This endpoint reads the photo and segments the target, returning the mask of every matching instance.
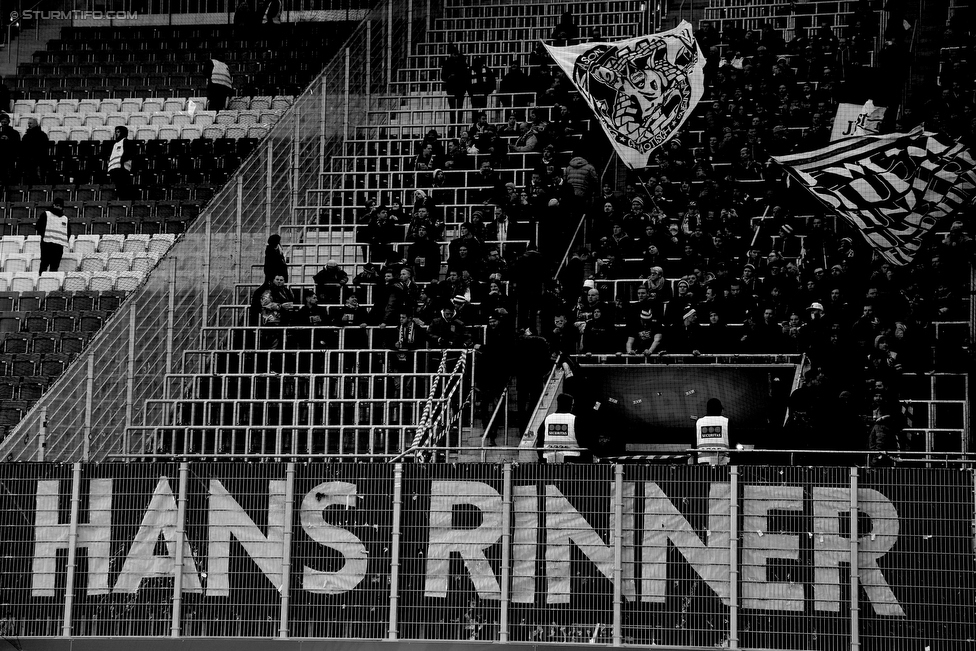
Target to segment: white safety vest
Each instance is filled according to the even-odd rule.
[[[696,446],[699,450],[698,457],[698,463],[708,463],[712,465],[727,465],[729,461],[728,455],[729,445],[729,433],[728,418],[721,416],[704,416],[696,421]]]
[[[124,138],[114,144],[110,156],[108,166],[108,172],[122,167],[122,159],[124,152]]]
[[[543,456],[548,463],[562,463],[565,456],[580,456],[579,447],[576,437],[575,424],[576,416],[568,413],[554,413],[547,416],[544,421]]]
[[[233,83],[229,68],[226,64],[217,60],[211,59],[213,69],[210,81],[214,84],[227,87],[232,89]]]
[[[46,219],[45,230],[42,236],[42,240],[46,243],[59,245],[66,249],[68,248],[68,219],[64,216],[59,216],[49,211],[45,211]]]

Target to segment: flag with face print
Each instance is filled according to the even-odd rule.
[[[577,88],[608,136],[616,151],[627,166],[633,169],[646,167],[652,151],[673,137],[689,117],[703,95],[705,59],[694,37],[690,23],[684,21],[670,31],[614,42],[593,42],[565,47],[545,47]]]
[[[797,181],[818,200],[851,223],[865,240],[889,262],[899,265],[909,264],[921,245],[923,236],[943,218],[976,201],[976,164],[965,146],[947,137],[917,128],[911,132],[846,138],[816,151],[773,157]]]

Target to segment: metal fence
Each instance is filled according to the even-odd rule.
[[[432,0],[382,0],[350,36],[342,50],[286,112],[254,152],[195,220],[144,282],[123,304],[83,353],[0,446],[0,458],[25,459],[36,453],[38,431],[47,427],[47,460],[96,459],[116,451],[126,426],[142,425],[145,399],[163,396],[165,373],[197,371],[182,364],[182,354],[197,343],[201,328],[214,322],[218,306],[233,301],[235,285],[249,280],[251,263],[262,259],[266,238],[284,224],[292,223],[309,190],[316,189],[332,155],[338,153],[350,124],[363,123],[372,95],[385,87],[406,56],[408,39],[420,35],[425,23],[417,18]]]
[[[0,539],[5,549],[0,585],[5,603],[4,634],[8,640],[34,636],[282,637],[412,640],[474,640],[498,642],[785,649],[879,649],[965,648],[976,635],[976,569],[973,556],[974,478],[973,470],[764,467],[689,467],[589,465],[135,463],[91,465],[10,464],[0,468]]]

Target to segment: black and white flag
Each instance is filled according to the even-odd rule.
[[[909,264],[921,245],[922,237],[944,217],[973,202],[976,197],[976,164],[966,147],[946,137],[917,128],[913,132],[845,138],[813,152],[773,157],[818,200],[848,220],[885,259],[897,265]]]
[[[593,42],[565,47],[546,47],[550,54],[575,85],[604,129],[622,160],[632,169],[646,167],[651,152],[674,136],[687,119],[703,95],[705,59],[692,33],[692,26],[683,20],[676,28],[665,32],[610,43]]]

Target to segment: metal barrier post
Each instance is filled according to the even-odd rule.
[[[41,410],[41,416],[38,427],[38,444],[36,461],[40,463],[44,461],[45,451],[47,440],[47,433],[48,423],[47,408],[45,405]]]
[[[184,461],[179,466],[179,483],[177,507],[176,549],[174,569],[173,606],[171,628],[171,637],[179,637],[181,629],[181,608],[183,584],[184,547],[186,543],[186,529],[185,525],[187,501],[188,463]]]
[[[291,551],[294,501],[295,462],[289,462],[286,467],[286,489],[284,509],[282,552],[281,586],[280,590],[281,598],[279,632],[279,638],[289,638],[289,624],[288,615],[290,599]]]
[[[272,207],[273,193],[272,189],[273,169],[273,139],[267,137],[266,141],[265,190],[265,236],[270,238],[272,226]],[[238,281],[240,281],[240,274],[238,274]],[[239,230],[242,226],[238,224]],[[244,266],[240,265],[241,269]]]
[[[851,614],[850,621],[851,627],[850,632],[851,638],[850,645],[851,651],[858,651],[860,647],[859,638],[859,592],[858,575],[859,569],[858,560],[858,467],[850,467],[850,474],[850,600]]]
[[[347,142],[348,138],[350,102],[350,49],[347,47],[344,52],[344,86],[343,109],[343,140]]]
[[[739,644],[738,633],[738,583],[739,579],[738,546],[738,470],[737,466],[730,466],[730,523],[729,542],[730,548],[729,621],[729,649],[737,649]]]
[[[169,268],[170,274],[169,282],[167,284],[167,309],[166,338],[165,371],[168,375],[173,372],[174,332],[175,291],[177,275],[177,261],[172,257]],[[163,382],[164,389],[163,397],[168,399],[170,397],[169,392],[169,383]],[[238,269],[240,274],[241,267],[239,264]]]
[[[623,566],[623,487],[624,469],[622,464],[615,464],[614,502],[614,541],[613,592],[613,646],[617,647],[622,646],[622,600]]]
[[[94,380],[94,352],[89,352],[87,359],[87,367],[85,409],[85,423],[83,428],[82,455],[82,461],[87,462],[90,457],[90,442],[92,427],[92,414],[93,402]]]
[[[413,38],[413,25],[412,25],[414,17],[414,0],[409,0],[407,8],[407,23],[406,27],[407,31],[406,38],[405,65],[410,65],[408,64],[410,53],[412,52]]]
[[[397,463],[394,468],[394,483],[391,552],[390,581],[390,608],[388,632],[388,639],[397,640],[397,626],[398,594],[399,588],[398,584],[400,563],[400,538],[402,499],[402,483],[403,467],[401,463]]]
[[[392,0],[387,0],[387,13],[386,46],[385,50],[386,54],[386,94],[391,94],[392,73],[393,29],[393,11]]]
[[[72,615],[74,591],[74,578],[77,554],[78,523],[79,517],[81,470],[81,463],[77,462],[73,464],[72,487],[72,493],[70,509],[70,524],[68,542],[68,552],[66,568],[65,593],[65,599],[62,628],[62,637],[70,637],[72,632]]]
[[[136,318],[136,306],[134,302],[129,302],[129,326],[127,351],[126,382],[125,427],[123,434],[123,448],[126,452],[130,452],[130,444],[129,437],[132,420],[134,397],[135,351],[135,340],[137,335]]]
[[[509,642],[509,619],[511,562],[512,512],[512,471],[511,464],[504,464],[503,469],[502,533],[501,541],[502,545],[502,554],[500,571],[501,575],[501,595],[499,626],[499,642],[504,643]]]

